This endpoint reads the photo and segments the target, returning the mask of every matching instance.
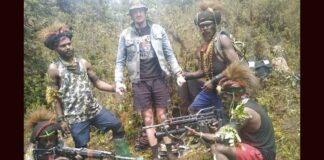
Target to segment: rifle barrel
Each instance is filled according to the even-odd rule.
[[[171,125],[176,125],[184,123],[193,122],[199,120],[207,119],[212,117],[216,116],[215,112],[209,112],[207,113],[203,113],[196,115],[197,114],[193,115],[182,116],[180,117],[170,118],[170,119],[163,122],[161,124],[153,125],[142,127],[143,130],[151,128],[155,128],[166,125],[170,124]],[[207,117],[209,118],[206,118]]]
[[[59,148],[58,151],[62,152],[64,154],[76,155],[78,154],[85,157],[100,158],[116,157],[115,156],[112,152],[111,152],[96,150],[89,149],[85,148],[76,148],[66,147],[62,147],[64,148]]]
[[[190,119],[198,117],[208,116],[211,115],[215,115],[215,113],[213,112],[209,112],[207,113],[203,113],[196,115],[197,114],[184,116],[179,117],[169,118],[171,119],[167,121],[175,121],[183,119]]]
[[[215,118],[215,116],[213,115],[211,116],[198,117],[190,119],[186,119],[174,121],[170,123],[171,126],[176,125],[184,124],[194,122],[205,120]]]
[[[184,125],[191,125],[196,123],[200,121],[208,120],[216,118],[215,117],[215,115],[211,115],[213,116],[200,117],[196,119],[193,119],[179,120],[171,123],[170,126],[181,125],[182,127],[181,128],[177,128],[169,130],[160,131],[155,133],[155,135],[158,139],[159,138],[166,136],[170,134],[180,134],[186,132],[186,129],[182,126]]]
[[[174,129],[170,131],[168,131],[156,132],[155,135],[158,139],[159,138],[169,135],[167,134],[178,134],[186,132],[186,129],[184,128],[180,128],[178,129]]]

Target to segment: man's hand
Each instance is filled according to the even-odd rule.
[[[215,87],[212,83],[211,80],[209,80],[205,82],[202,88],[203,89],[209,92],[212,92],[213,91]]]
[[[126,88],[125,84],[118,82],[117,81],[115,90],[117,94],[121,95],[125,94],[123,93],[126,92]]]
[[[78,160],[83,160],[82,156],[78,154],[75,156],[75,159]]]
[[[180,88],[186,81],[182,74],[179,74],[177,77],[177,83]]]
[[[64,137],[68,136],[66,135],[69,134],[70,134],[70,130],[68,122],[64,121],[63,120],[60,124],[61,128],[63,132]]]
[[[196,130],[191,128],[187,126],[184,127],[188,130],[189,135],[193,134],[194,135],[199,135],[200,133],[196,131]]]

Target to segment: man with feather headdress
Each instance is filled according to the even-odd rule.
[[[191,128],[187,127],[186,128],[195,135],[199,136],[206,139],[215,141],[215,144],[211,146],[217,160],[246,160],[250,159],[257,160],[274,160],[276,156],[276,151],[275,136],[272,122],[265,110],[255,101],[250,99],[259,87],[259,79],[255,77],[254,73],[247,65],[240,63],[233,63],[225,70],[217,87],[218,93],[221,95],[224,109],[227,117],[229,117],[229,124],[221,127],[215,134],[198,132]]]
[[[60,153],[51,152],[51,150],[55,148],[53,147],[64,146],[63,142],[59,140],[58,130],[60,129],[60,125],[54,120],[55,116],[55,115],[51,113],[44,109],[33,112],[29,115],[25,125],[26,125],[27,129],[30,129],[31,131],[30,141],[31,143],[28,148],[25,154],[25,160],[46,160],[53,159],[58,160],[81,159],[83,159],[79,156],[73,157],[66,157]]]
[[[220,12],[222,9],[222,4],[218,1],[209,1],[201,0],[199,4],[200,10],[196,15],[194,19],[194,23],[198,26],[204,42],[200,48],[197,51],[200,58],[200,70],[192,73],[186,72],[184,74],[186,80],[201,78],[205,77],[206,80],[201,90],[195,98],[189,108],[190,112],[194,112],[207,107],[214,106],[217,108],[221,108],[221,100],[217,93],[215,89],[220,77],[221,77],[225,68],[232,63],[236,61],[239,61],[239,57],[234,48],[232,39],[230,38],[230,34],[224,30],[220,30],[221,13]]]
[[[117,155],[122,156],[129,157],[130,155],[126,138],[125,137],[125,132],[122,125],[116,117],[102,105],[98,103],[92,92],[92,85],[100,90],[108,92],[115,92],[115,86],[107,83],[98,78],[91,64],[84,59],[76,55],[72,46],[72,40],[73,34],[69,27],[59,23],[55,23],[47,28],[45,28],[41,33],[45,46],[57,53],[57,58],[49,65],[48,70],[49,87],[56,92],[55,97],[55,109],[58,122],[60,122],[62,129],[66,134],[71,132],[76,148],[87,148],[87,145],[90,140],[90,126],[94,126],[105,133],[112,129],[115,146],[115,151]]]

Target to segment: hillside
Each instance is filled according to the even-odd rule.
[[[300,87],[299,83],[300,61],[300,0],[223,0],[224,8],[220,27],[225,28],[233,34],[237,40],[243,41],[247,46],[247,57],[251,60],[258,60],[266,58],[271,60],[277,57],[285,58],[290,69],[287,73],[274,70],[270,76],[263,81],[263,87],[257,95],[257,100],[268,112],[273,121],[276,135],[277,155],[277,160],[300,160]],[[128,10],[128,0],[42,0],[24,0],[24,103],[25,115],[40,108],[46,108],[53,111],[51,105],[46,103],[47,67],[55,57],[55,53],[45,47],[38,37],[38,33],[44,28],[57,21],[71,25],[74,33],[73,45],[79,55],[89,61],[94,67],[99,77],[109,83],[114,83],[115,61],[119,35],[123,29],[130,25],[131,19],[127,14]],[[145,0],[148,7],[148,15],[151,20],[163,26],[168,33],[171,43],[181,67],[188,71],[196,70],[194,53],[201,41],[198,28],[194,25],[193,20],[198,10],[196,0]],[[140,117],[133,111],[131,93],[129,91],[123,98],[111,93],[105,93],[94,89],[97,100],[118,116],[123,123],[127,132],[127,137],[134,148],[134,137],[137,131],[133,126],[140,126]],[[97,132],[91,132],[92,137],[89,148],[111,151],[112,145],[107,145],[107,137]],[[182,101],[176,95],[176,87],[172,87],[172,105],[175,106]],[[25,129],[24,138],[24,144],[28,143],[30,132]],[[145,158],[149,157],[148,152],[135,152],[133,147],[132,152],[137,155],[145,154]],[[65,139],[69,146],[73,146],[72,138]],[[128,90],[132,88],[127,80]]]

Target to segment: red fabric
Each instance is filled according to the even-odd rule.
[[[250,145],[243,143],[242,143],[240,147],[236,147],[235,154],[236,152],[236,160],[263,160],[263,157],[261,152],[256,148]]]
[[[245,87],[242,83],[234,81],[227,81],[223,83],[222,86],[231,85],[238,85],[242,88],[246,88]]]
[[[206,43],[204,43],[199,47],[197,48],[196,52],[202,53],[206,51],[208,46],[208,43],[204,42]]]

